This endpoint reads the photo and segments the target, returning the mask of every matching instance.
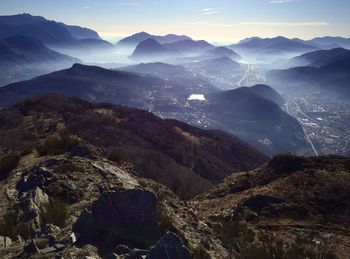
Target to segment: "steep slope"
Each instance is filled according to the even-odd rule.
[[[5,38],[17,35],[21,35],[34,38],[53,48],[56,48],[61,50],[67,48],[97,48],[95,47],[103,48],[107,47],[110,48],[114,45],[100,39],[98,35],[95,31],[77,26],[72,26],[54,21],[50,21],[41,16],[32,16],[29,14],[19,14],[21,15],[4,16],[0,16],[0,38]],[[82,39],[94,39],[93,44],[90,42]]]
[[[224,91],[207,95],[207,103],[203,108],[206,112],[207,116],[212,119],[219,122],[222,130],[226,131],[238,136],[252,145],[268,154],[272,154],[284,152],[296,152],[308,147],[301,127],[295,119],[282,111],[279,105],[268,99],[275,99],[276,95],[270,90],[268,95],[259,89],[266,88],[259,86],[251,89],[239,88],[234,90]],[[278,103],[283,101],[279,98],[277,98]]]
[[[309,43],[317,45],[323,48],[327,48],[328,49],[336,47],[346,48],[350,48],[350,40],[349,38],[339,37],[335,37],[327,36],[325,37],[318,37],[308,41]]]
[[[75,64],[72,68],[56,72],[29,80],[8,85],[0,88],[0,107],[7,107],[24,98],[45,93],[59,93],[68,96],[77,96],[86,100],[96,102],[106,102],[125,105],[151,111],[164,118],[171,118],[183,121],[199,127],[222,130],[238,136],[255,147],[269,155],[281,152],[298,152],[309,147],[305,139],[301,128],[297,121],[283,112],[276,102],[280,104],[281,100],[276,99],[274,92],[270,89],[265,93],[266,87],[254,87],[250,89],[243,90],[220,91],[209,84],[181,74],[178,79],[175,73],[174,81],[164,80],[146,75],[139,75],[123,71],[109,70],[97,67]],[[193,102],[188,100],[189,96],[195,93],[204,95],[207,100],[203,102]]]
[[[138,73],[145,73],[149,74],[153,76],[157,76],[161,78],[166,78],[172,74],[183,74],[188,73],[184,67],[180,65],[173,65],[165,63],[159,62],[155,62],[153,63],[143,63],[136,65],[129,66],[120,68],[122,70]]]
[[[346,54],[338,56],[334,58],[329,59],[331,63],[329,63],[320,67],[313,67],[309,66],[301,67],[296,67],[285,70],[273,70],[268,73],[267,76],[269,80],[273,80],[278,82],[282,82],[287,79],[289,82],[308,83],[313,83],[321,89],[319,90],[324,90],[328,92],[328,94],[332,94],[342,98],[348,99],[350,95],[349,79],[350,63],[350,56]]]
[[[3,141],[0,146],[15,149],[37,146],[41,138],[61,134],[76,136],[83,141],[98,147],[108,150],[116,148],[122,153],[126,160],[134,164],[136,169],[145,177],[153,179],[167,185],[179,194],[182,192],[183,197],[188,197],[205,189],[234,171],[248,170],[256,167],[266,160],[265,156],[234,137],[224,133],[205,131],[174,120],[163,120],[150,113],[139,110],[107,104],[92,104],[76,98],[70,98],[58,95],[44,95],[27,100],[1,113],[3,127],[1,131]],[[10,138],[11,134],[20,131],[16,140]],[[43,130],[44,125],[51,125],[49,129]]]
[[[227,72],[231,73],[234,71],[240,70],[241,68],[240,64],[237,62],[228,57],[220,57],[222,58],[217,58],[205,60],[197,62],[193,62],[186,65],[186,66],[191,68],[191,70],[198,71],[198,73],[202,73],[214,76],[219,76],[222,74],[229,73]]]
[[[125,38],[121,40],[117,43],[117,46],[122,47],[134,48],[143,41],[148,39],[152,39],[162,44],[167,43],[172,43],[177,41],[186,40],[191,40],[191,38],[187,36],[183,35],[178,35],[170,34],[163,36],[152,35],[148,33],[144,32],[141,32],[134,34]]]
[[[43,17],[39,16],[34,16],[27,13],[23,13],[23,14],[14,15],[10,15],[0,16],[0,23],[2,24],[15,25],[20,25],[33,24],[41,22],[44,22],[49,21]],[[98,33],[90,29],[74,25],[67,25],[63,23],[58,23],[68,29],[69,33],[74,37],[78,39],[91,38],[100,39]]]
[[[155,40],[150,38],[147,39],[139,43],[132,54],[131,57],[136,59],[140,58],[147,59],[159,58],[167,56],[169,54],[166,48],[161,44]]]
[[[290,258],[293,254],[298,258],[304,258],[308,252],[308,257],[312,257],[319,253],[320,258],[346,258],[350,250],[349,235],[349,219],[348,215],[350,208],[349,198],[350,162],[349,158],[338,157],[334,156],[311,158],[296,157],[289,155],[281,155],[274,158],[264,166],[254,171],[230,176],[208,193],[197,198],[194,208],[205,215],[206,220],[214,225],[220,223],[235,232],[230,233],[227,229],[220,230],[218,225],[218,233],[225,236],[233,244],[237,242],[242,245],[241,250],[247,249],[264,254],[266,259],[270,253],[278,253],[278,249],[282,249],[276,258]],[[256,240],[253,244],[243,244],[245,238]]]
[[[17,35],[0,41],[0,86],[15,80],[22,80],[31,78],[40,74],[44,74],[59,69],[66,68],[79,61],[80,60],[59,53],[48,48],[40,41],[29,37]]]
[[[79,60],[62,54],[52,50],[48,48],[40,41],[29,37],[17,35],[17,36],[10,37],[2,40],[6,44],[11,47],[6,49],[7,53],[6,52],[2,52],[1,62],[5,63],[11,61],[16,62],[16,65],[23,65],[19,62],[28,63],[36,63],[57,62],[66,62],[67,64],[71,64],[75,62],[79,62]],[[6,57],[11,55],[11,58],[7,59]]]
[[[277,60],[284,58],[291,58],[296,55],[312,51],[318,49],[312,44],[305,43],[295,39],[290,39],[283,37],[268,38],[264,39],[255,37],[248,39],[244,40],[237,44],[230,45],[229,48],[234,50],[246,57],[252,59],[259,61],[269,62]]]
[[[97,67],[75,64],[72,68],[56,72],[50,74],[35,78],[31,80],[12,84],[0,88],[1,95],[0,102],[2,107],[11,105],[20,100],[41,93],[61,93],[70,96],[78,96],[91,101],[110,102],[144,108],[148,101],[144,96],[144,92],[159,89],[164,87],[164,82],[160,79],[133,74],[122,71],[113,71]]]
[[[177,58],[189,56],[195,56],[200,54],[210,49],[214,48],[214,46],[205,41],[195,41],[191,39],[187,39],[169,43],[162,44],[153,38],[149,38],[145,40],[140,42],[136,47],[131,57],[135,58],[148,59],[153,59],[157,60],[171,57],[173,58]]]
[[[267,85],[258,84],[260,85],[255,85],[251,87],[241,87],[237,89],[237,91],[246,92],[252,93],[257,95],[261,97],[271,101],[275,103],[280,106],[282,106],[285,102],[284,98],[277,92],[269,86]]]
[[[183,40],[171,43],[164,44],[165,48],[171,51],[175,51],[181,53],[188,53],[192,54],[195,53],[199,53],[210,49],[215,47],[213,45],[203,40],[196,41],[187,39],[188,40]]]
[[[233,60],[238,61],[243,58],[241,56],[232,50],[228,48],[224,47],[217,47],[213,49],[211,49],[209,50],[204,53],[203,54],[202,56],[207,59],[211,59],[227,57]]]
[[[350,56],[350,50],[345,49],[341,48],[334,48],[336,49],[324,50],[320,50],[304,54],[300,56],[294,58],[289,61],[294,67],[301,66],[308,66],[319,67],[327,65],[343,59]]]
[[[192,211],[188,211],[186,204],[178,199],[169,189],[158,183],[139,177],[129,164],[114,163],[95,155],[70,152],[62,155],[52,155],[40,158],[33,154],[22,157],[19,165],[8,177],[5,181],[0,181],[0,237],[1,242],[0,258],[55,258],[59,256],[66,258],[76,258],[93,257],[98,259],[111,257],[136,258],[143,256],[150,258],[165,258],[157,256],[165,247],[168,257],[181,255],[181,259],[192,259],[192,253],[200,255],[204,253],[222,257],[228,256],[228,251],[223,247],[222,243],[208,226],[197,227],[200,223]],[[201,244],[204,236],[211,242],[211,248],[204,249]],[[0,157],[4,154],[0,151]]]

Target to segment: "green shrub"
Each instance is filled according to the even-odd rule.
[[[51,137],[47,138],[43,143],[36,148],[40,156],[49,155],[58,155],[63,154],[70,151],[71,149],[80,143],[79,138],[78,140],[75,136],[71,136],[63,135],[64,136],[59,136]]]
[[[20,160],[20,156],[17,154],[7,154],[3,156],[0,161],[0,180],[3,180],[8,178],[9,174],[12,170],[16,168]]]
[[[211,259],[211,257],[209,253],[207,251],[202,245],[198,245],[194,250],[193,248],[193,259]]]
[[[42,212],[40,216],[41,217],[41,221],[43,225],[48,224],[52,224],[62,228],[63,227],[65,227],[66,220],[68,215],[68,205],[57,198],[50,198],[49,202],[48,204],[44,206],[44,210]]]
[[[173,225],[171,217],[167,214],[164,208],[160,208],[162,207],[160,205],[158,208],[158,226],[160,231],[162,235],[166,234],[168,231],[172,231],[172,232],[176,233],[178,232],[174,225]]]
[[[125,154],[122,150],[117,148],[112,148],[114,149],[109,150],[107,155],[107,159],[111,161],[119,163],[127,161],[127,158]]]
[[[0,222],[0,236],[6,236],[12,239],[16,239],[18,237],[16,236],[20,236],[24,239],[32,238],[34,236],[34,232],[29,223],[24,222],[24,219],[20,216],[18,207],[16,208],[11,210],[11,211],[4,215],[3,219]]]

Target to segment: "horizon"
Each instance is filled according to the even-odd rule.
[[[114,42],[124,37],[143,31],[156,35],[176,34],[187,35],[197,40],[203,39],[211,42],[226,43],[234,43],[246,38],[254,37],[269,38],[280,36],[288,38],[299,38],[305,40],[317,37],[330,36],[350,38],[350,33],[346,25],[350,23],[350,19],[347,15],[350,4],[340,0],[330,2],[323,0],[300,0],[251,0],[247,1],[239,0],[234,1],[222,0],[214,2],[206,0],[199,2],[195,1],[187,2],[181,0],[176,3],[167,3],[163,0],[105,0],[101,1],[89,0],[79,0],[72,2],[65,0],[55,3],[38,0],[23,1],[19,0],[0,0],[2,7],[0,15],[12,15],[26,13],[37,16],[42,16],[47,19],[59,21],[67,24],[83,26],[97,31],[102,38]],[[317,10],[314,8],[317,3]]]

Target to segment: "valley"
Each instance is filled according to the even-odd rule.
[[[0,0],[1,7],[0,22],[0,258],[9,259],[225,259],[350,259],[350,39],[345,28],[350,6],[343,1],[320,1],[317,6],[325,9],[321,16],[310,1],[217,1],[143,1],[108,0],[104,1],[64,0],[57,2]],[[329,17],[341,5],[336,17]],[[35,16],[22,10],[46,16]]]

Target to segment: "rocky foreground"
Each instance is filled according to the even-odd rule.
[[[131,128],[133,110],[118,110],[107,106],[99,107],[73,99],[60,97],[55,102],[45,101],[41,98],[28,101],[0,112],[0,134],[8,137],[1,140],[0,173],[0,258],[160,258],[198,259],[218,258],[347,258],[350,253],[350,159],[336,156],[312,158],[297,157],[290,155],[279,155],[263,165],[267,158],[236,141],[239,148],[233,149],[235,139],[218,133],[208,133],[171,121],[171,126],[163,126],[157,133],[168,145],[172,144],[187,150],[186,142],[192,149],[192,157],[177,157],[181,152],[144,142],[145,130]],[[156,150],[170,161],[167,166],[176,165],[176,169],[183,168],[182,175],[191,174],[190,182],[197,190],[181,195],[188,187],[181,182],[171,185],[178,178],[166,177],[167,170],[160,174],[162,181],[157,182],[157,177],[146,173],[153,168],[143,166],[153,160],[142,153],[136,160],[137,153],[128,152],[119,135],[105,135],[123,149],[111,148],[96,135],[89,136],[90,132],[106,131],[108,127],[98,128],[99,123],[107,121],[113,124],[133,146],[134,150],[141,147],[131,141],[136,135],[143,144],[142,149]],[[88,114],[106,118],[93,125],[94,129],[75,130],[78,124],[85,126],[86,114],[76,109],[83,105]],[[248,152],[251,161],[255,158],[256,167],[249,168],[247,161],[239,161],[226,154],[228,147],[239,155]],[[190,168],[193,161],[210,160],[200,168]],[[209,142],[216,145],[211,148],[222,155],[216,156],[206,146]],[[161,123],[157,118],[151,116],[153,125]],[[115,116],[116,111],[125,111],[124,116]],[[228,168],[233,174],[223,180]],[[183,137],[170,142],[177,135]],[[58,106],[63,100],[66,106]],[[204,167],[211,174],[205,174]]]

